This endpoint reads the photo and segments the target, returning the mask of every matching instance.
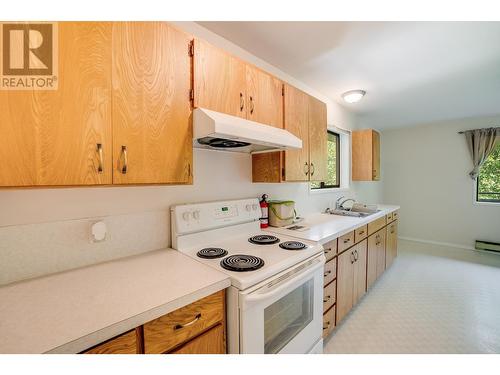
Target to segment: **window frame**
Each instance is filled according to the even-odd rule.
[[[336,147],[337,162],[336,169],[336,176],[337,184],[333,185],[326,185],[324,181],[320,182],[320,186],[318,187],[311,187],[311,191],[318,191],[322,189],[333,189],[333,188],[337,189],[341,187],[340,172],[341,164],[341,147],[340,142],[341,144],[341,138],[340,134],[329,129],[327,129],[327,135],[331,135],[337,138]]]
[[[500,193],[492,192],[487,193],[483,192],[480,194],[493,194],[498,195],[498,199],[480,199],[479,196],[480,192],[479,189],[479,185],[480,181],[481,171],[480,171],[476,179],[475,184],[475,202],[481,204],[481,203],[486,204],[500,204]],[[500,143],[494,146],[496,147],[500,147]]]

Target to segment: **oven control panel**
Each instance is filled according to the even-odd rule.
[[[178,234],[182,234],[202,231],[219,227],[260,220],[261,212],[258,199],[245,199],[243,200],[238,200],[219,202],[211,202],[195,204],[178,205],[171,208],[172,229]]]

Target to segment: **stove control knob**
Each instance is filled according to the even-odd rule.
[[[255,212],[258,208],[258,205],[257,204],[253,204],[252,207],[252,208]]]
[[[190,213],[188,212],[184,212],[182,215],[183,220],[185,221],[189,221],[190,217]]]
[[[192,213],[193,217],[195,220],[199,220],[200,216],[200,212],[201,211],[197,210]]]
[[[245,208],[246,210],[246,211],[250,212],[252,208],[253,207],[249,204],[247,204]]]

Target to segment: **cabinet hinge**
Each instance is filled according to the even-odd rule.
[[[188,53],[190,57],[194,56],[194,40],[193,40],[189,42]]]
[[[190,89],[189,96],[190,101],[193,101],[194,99],[194,90],[192,89]]]

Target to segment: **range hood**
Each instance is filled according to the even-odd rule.
[[[196,108],[193,112],[193,132],[194,136],[193,143],[194,147],[225,151],[248,153],[267,152],[302,148],[302,140],[292,134],[286,130],[263,124],[237,117],[201,108]]]

